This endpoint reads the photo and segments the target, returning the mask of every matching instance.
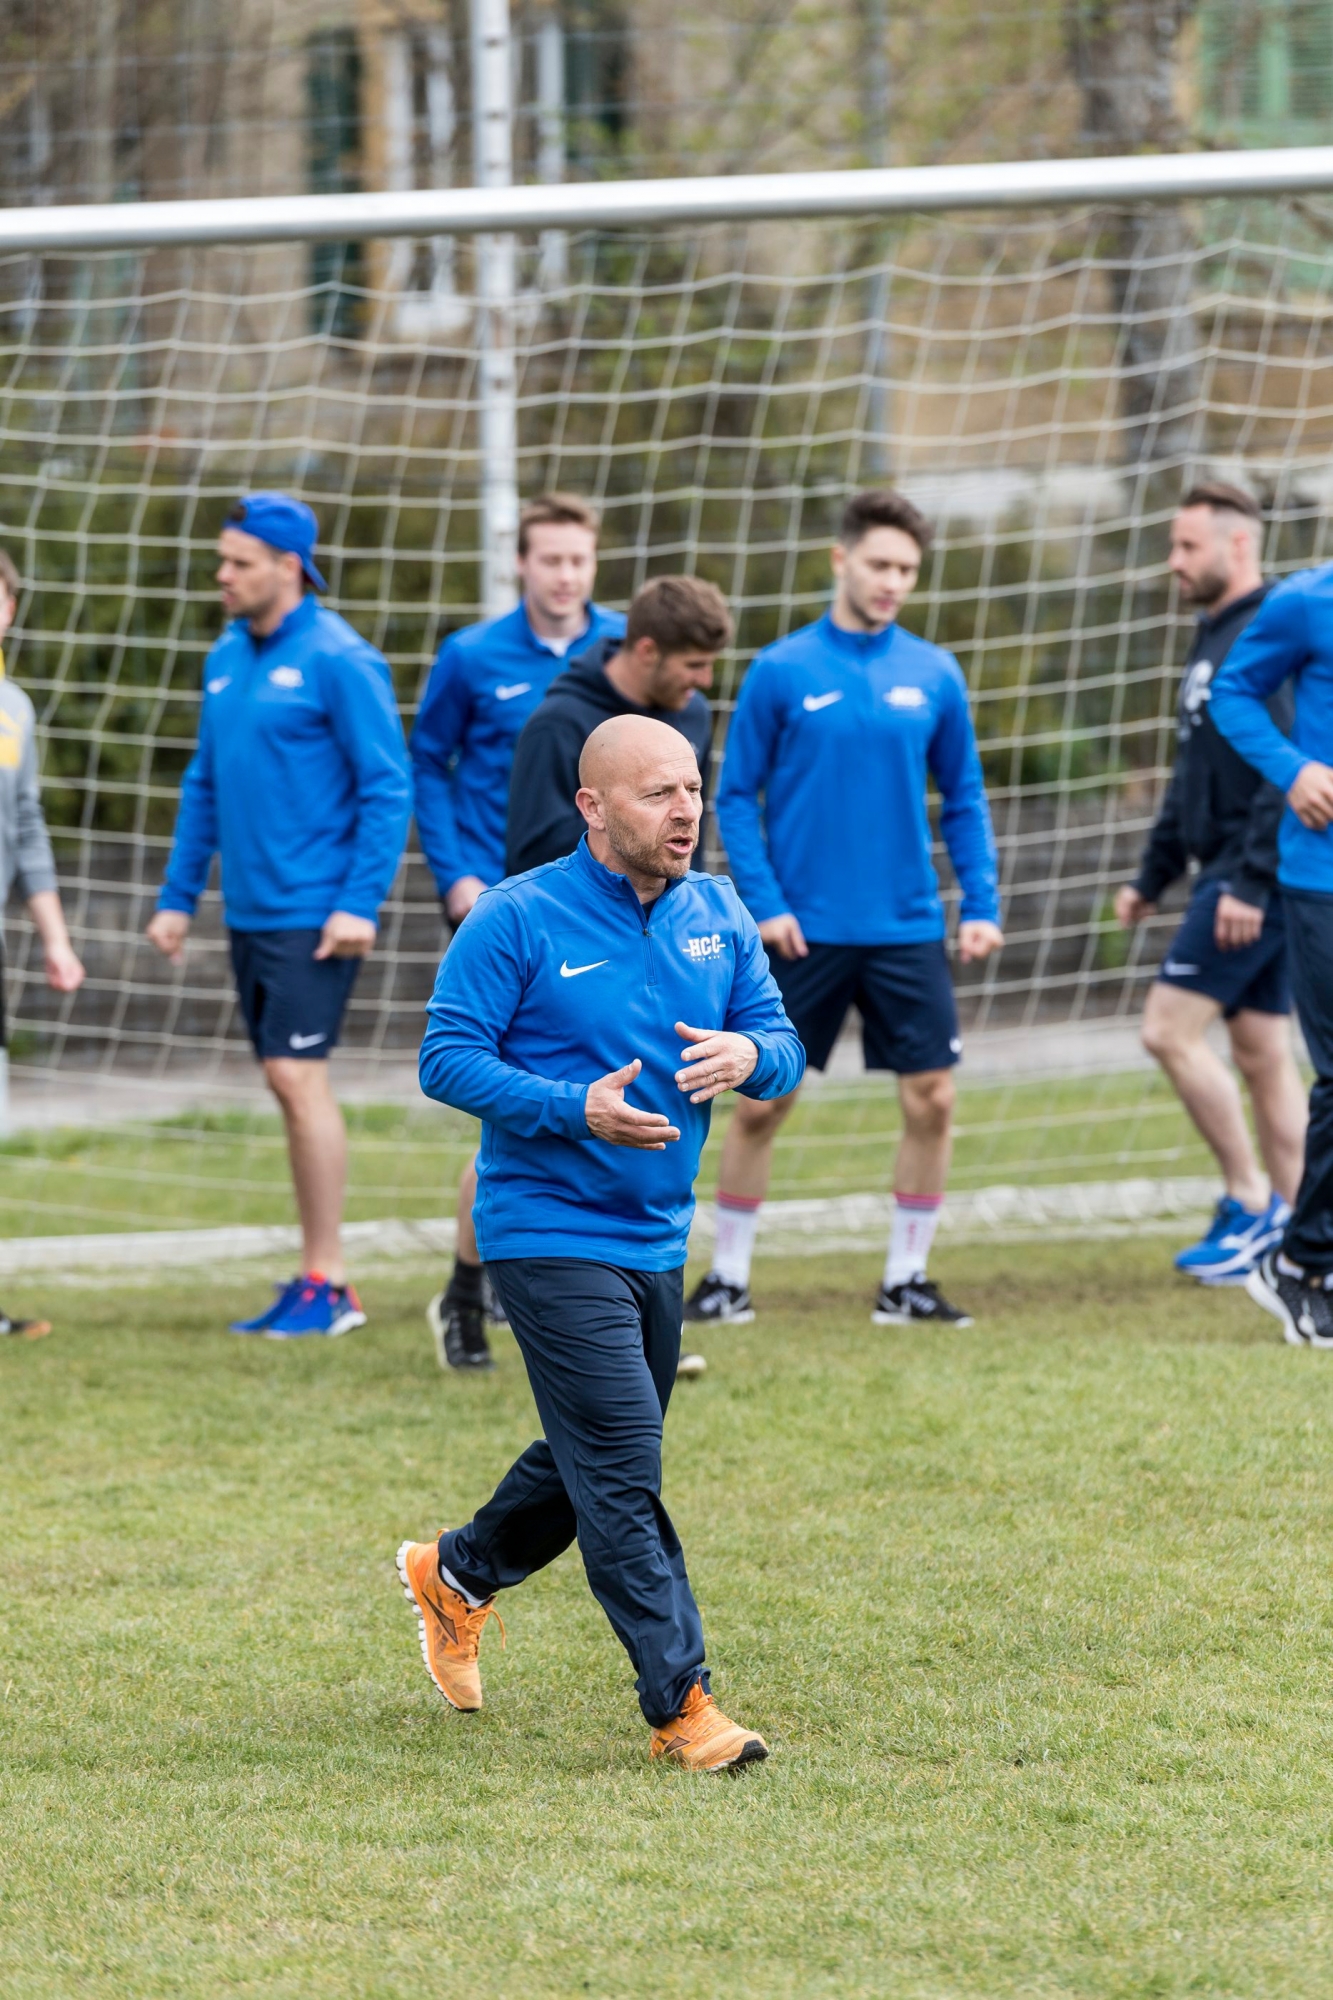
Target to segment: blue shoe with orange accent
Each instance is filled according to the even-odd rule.
[[[299,1275],[288,1280],[274,1283],[274,1299],[261,1313],[250,1319],[231,1322],[229,1330],[241,1334],[262,1334],[296,1296],[306,1280]]]
[[[1240,1202],[1225,1194],[1219,1199],[1210,1228],[1200,1241],[1177,1254],[1173,1262],[1182,1273],[1208,1285],[1243,1285],[1266,1251],[1280,1243],[1291,1212],[1286,1202],[1275,1193],[1261,1212],[1247,1211]]]
[[[265,1337],[272,1339],[288,1339],[309,1336],[333,1337],[366,1324],[367,1317],[355,1291],[350,1285],[334,1286],[315,1271],[306,1275],[299,1288],[264,1329]]]

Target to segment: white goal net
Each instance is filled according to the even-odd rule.
[[[1333,199],[1311,196],[858,221],[772,221],[519,239],[512,306],[497,337],[512,344],[518,489],[586,492],[605,516],[599,597],[621,605],[649,574],[689,569],[715,580],[733,603],[739,634],[718,686],[718,745],[738,683],[757,648],[819,614],[828,586],[827,549],[842,501],[858,485],[899,485],[938,524],[938,539],[904,623],[955,651],[968,677],[999,839],[1008,945],[1001,959],[958,974],[968,1048],[954,1186],[998,1225],[1016,1212],[994,1189],[1047,1190],[1025,1213],[1094,1212],[1106,1183],[1193,1183],[1208,1165],[1172,1096],[1137,1055],[1133,1025],[1171,915],[1126,940],[1110,914],[1161,796],[1188,624],[1165,575],[1167,521],[1185,483],[1205,471],[1243,481],[1264,500],[1272,571],[1323,558],[1333,412],[1327,293],[1333,266]],[[168,968],[144,943],[198,712],[202,658],[219,628],[212,551],[227,505],[246,487],[287,487],[317,508],[331,602],[390,659],[408,723],[439,641],[480,612],[483,569],[483,370],[473,242],[28,254],[0,259],[0,534],[25,582],[6,662],[38,706],[48,813],[87,986],[68,1000],[48,993],[26,924],[10,913],[7,968],[14,1128],[0,1151],[0,1235],[281,1223],[290,1215],[283,1144],[258,1086],[232,996],[217,899],[210,891],[184,971]],[[473,1133],[416,1094],[414,1056],[443,933],[432,883],[414,847],[406,856],[336,1064],[353,1123],[352,1217],[440,1217]],[[862,1077],[850,1043],[783,1135],[773,1195],[791,1201],[874,1195],[886,1188],[896,1114],[888,1080]]]

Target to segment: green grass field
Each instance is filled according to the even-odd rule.
[[[425,1272],[370,1278],[371,1329],[337,1344],[288,1347],[226,1339],[218,1324],[255,1295],[253,1274],[198,1288],[14,1289],[11,1311],[44,1302],[59,1319],[50,1341],[0,1349],[3,1661],[0,1674],[0,1992],[24,2000],[252,1995],[371,2000],[384,1996],[891,1996],[896,2000],[1328,1995],[1332,1944],[1333,1356],[1290,1351],[1246,1298],[1177,1285],[1161,1242],[951,1249],[940,1275],[985,1318],[961,1335],[870,1329],[871,1258],[764,1264],[756,1325],[708,1336],[709,1375],[679,1392],[667,1428],[666,1497],[687,1544],[722,1700],[767,1733],[774,1756],[737,1781],[650,1767],[627,1667],[570,1554],[505,1604],[509,1650],[486,1640],[487,1709],[471,1719],[447,1712],[426,1680],[391,1564],[396,1543],[462,1517],[534,1431],[530,1401],[508,1336],[493,1378],[441,1378],[420,1319]]]
[[[284,1142],[275,1116],[217,1112],[131,1127],[22,1133],[0,1144],[0,1232],[11,1236],[294,1221]],[[1169,1085],[1154,1071],[1006,1085],[961,1080],[957,1146],[950,1186],[963,1189],[1013,1181],[1032,1184],[1210,1172],[1212,1163]],[[419,1107],[369,1106],[348,1112],[352,1137],[349,1219],[424,1218],[451,1212],[458,1174],[476,1145],[474,1122],[423,1101]],[[775,1160],[773,1196],[831,1195],[887,1187],[899,1122],[892,1080],[873,1076],[805,1095],[784,1131]],[[700,1191],[711,1192],[728,1105],[723,1103],[704,1160]]]

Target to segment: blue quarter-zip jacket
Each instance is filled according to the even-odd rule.
[[[207,655],[198,745],[183,778],[175,839],[158,908],[194,913],[215,851],[220,851],[225,919],[233,929],[264,931],[321,927],[335,909],[376,921],[403,851],[410,810],[410,785],[406,750],[387,663],[339,616],[308,594],[269,638],[255,639],[244,619],[233,622]]]
[[[786,1015],[753,922],[728,879],[692,872],[645,910],[629,882],[594,859],[585,839],[573,854],[506,881],[480,897],[448,949],[437,978],[419,1063],[423,1092],[483,1120],[474,1218],[483,1259],[564,1257],[653,1271],[674,1269],[685,1260],[699,1157],[709,1129],[710,1106],[693,1106],[673,1081],[683,1048],[673,1024],[741,1032],[755,1043],[760,1057],[741,1094],[761,1100],[792,1090],[804,1074],[804,1051]],[[639,1109],[665,1113],[682,1135],[660,1152],[613,1146],[589,1135],[584,1108],[588,1084],[639,1057],[644,1066],[626,1096]]]
[[[715,810],[738,891],[758,923],[791,912],[811,942],[868,945],[920,942],[944,936],[946,918],[932,861],[926,785],[933,774],[942,796],[941,829],[962,888],[962,920],[1000,920],[995,845],[962,673],[952,655],[895,625],[875,635],[844,632],[826,616],[758,654],[744,679],[729,733]]]
[[[1285,794],[1308,761],[1333,763],[1333,564],[1294,575],[1272,590],[1231,649],[1213,684],[1210,711],[1213,722],[1244,759]],[[1278,832],[1278,881],[1289,888],[1333,894],[1333,833],[1307,829],[1287,805]],[[1294,721],[1290,737],[1282,733],[1265,703],[1289,676],[1294,682]]]
[[[511,767],[518,734],[553,682],[574,657],[602,639],[623,637],[625,616],[594,603],[587,605],[587,627],[562,656],[533,632],[523,603],[502,617],[468,627],[448,637],[439,649],[410,739],[417,826],[422,849],[442,898],[462,876],[474,875],[490,886],[504,878],[506,817]]]

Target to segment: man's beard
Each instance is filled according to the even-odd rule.
[[[604,807],[608,841],[619,860],[645,875],[661,877],[670,880],[680,880],[688,873],[693,857],[693,849],[689,856],[684,857],[671,853],[663,847],[651,846],[640,840],[630,825]]]
[[[1182,594],[1188,602],[1205,608],[1217,602],[1225,593],[1230,583],[1230,576],[1225,571],[1214,569],[1204,572],[1195,582],[1182,585]]]
[[[896,618],[897,606],[892,607],[887,613],[881,614],[869,602],[858,594],[848,582],[846,589],[846,596],[849,607],[867,630],[876,631],[885,629]]]

